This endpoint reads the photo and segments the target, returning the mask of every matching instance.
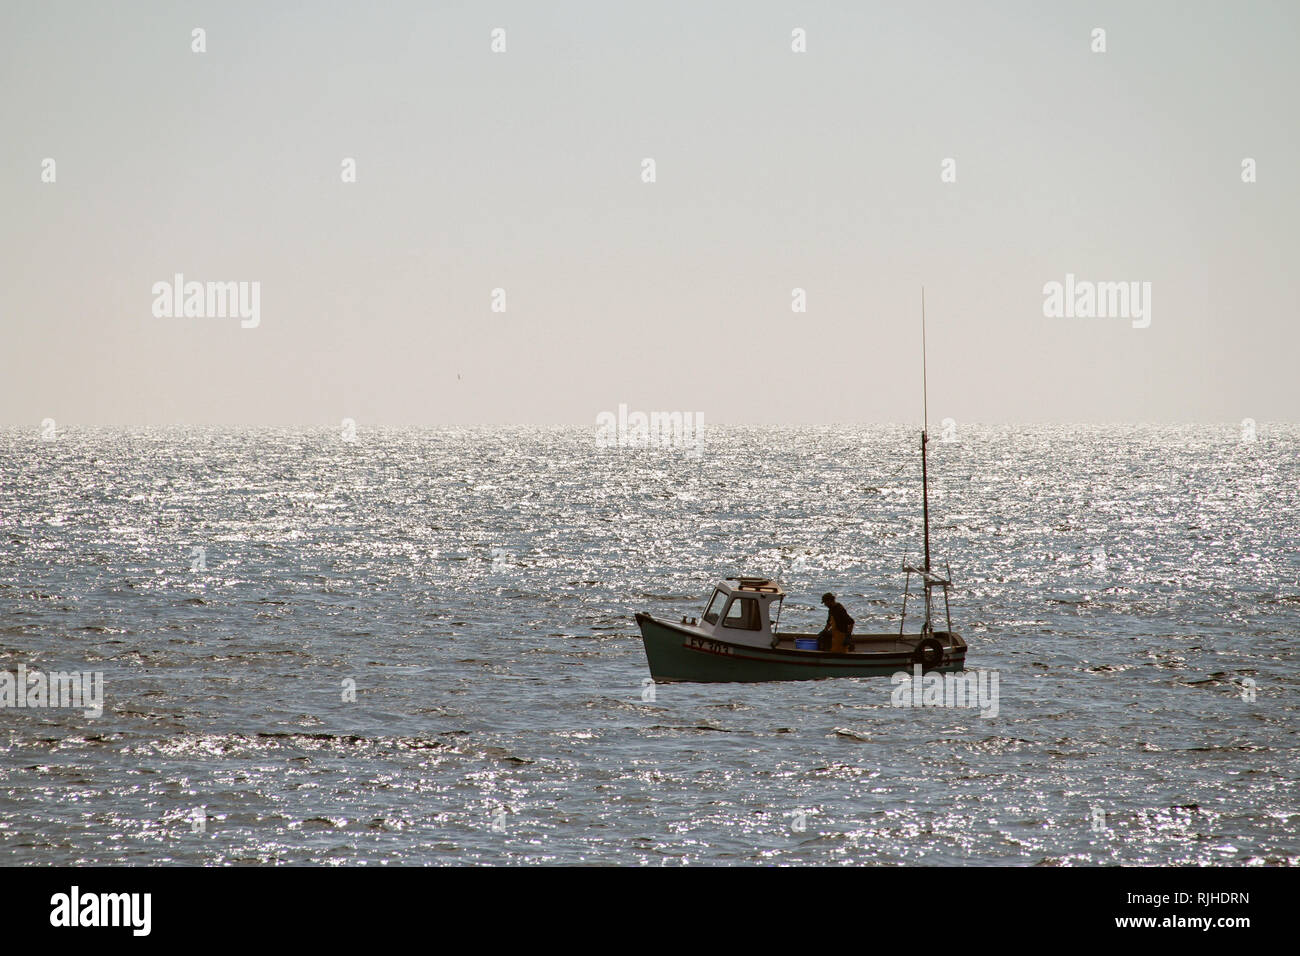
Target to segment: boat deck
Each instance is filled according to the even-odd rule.
[[[856,655],[905,654],[912,653],[921,639],[921,634],[875,633],[855,634],[852,637],[853,650],[845,653]],[[784,633],[779,635],[774,649],[799,653],[822,654],[826,652],[796,648],[795,639],[813,639],[818,636],[814,633]],[[935,631],[934,635],[945,647],[956,648],[965,648],[965,641],[958,635],[942,631]]]

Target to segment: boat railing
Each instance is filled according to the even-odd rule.
[[[931,590],[935,587],[940,587],[943,592],[945,616],[948,634],[952,631],[949,600],[949,589],[952,585],[950,567],[945,564],[946,577],[942,577],[926,569],[909,565],[905,562],[902,569],[907,574],[899,632],[900,637],[904,635],[906,621],[907,603],[910,592],[910,580],[913,573],[921,577],[925,595],[925,618],[922,628],[922,634],[933,634],[933,628],[931,617]]]
[[[903,569],[905,572],[914,573],[922,577],[928,583],[932,586],[941,586],[946,587],[951,586],[952,582],[950,580],[920,568],[904,565]]]

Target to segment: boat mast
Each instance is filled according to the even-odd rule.
[[[943,590],[948,631],[951,632],[951,619],[948,610],[948,589],[951,585],[950,572],[947,577],[940,577],[932,571],[929,529],[927,448],[928,444],[928,389],[926,361],[926,340],[924,290],[922,286],[921,299],[922,321],[923,409],[923,428],[921,436],[924,543],[924,564],[918,568],[904,563],[903,570],[908,574],[903,603],[902,619],[900,623],[900,637],[904,635],[908,595],[910,591],[910,578],[913,573],[921,577],[924,591],[925,614],[921,637],[934,637],[932,618],[932,589],[940,586]]]
[[[928,510],[928,484],[926,456],[926,449],[928,438],[928,388],[926,362],[924,290],[922,286],[921,295],[923,351],[923,430],[921,438],[923,489],[924,551],[925,564],[924,569],[928,574],[931,570],[930,544],[929,535]]]
[[[927,375],[924,289],[922,285],[921,294],[923,370],[923,429],[921,439],[923,488],[924,563],[925,617],[923,633],[927,634],[932,632],[931,615],[931,561],[928,510],[928,484],[927,461],[928,423],[928,386]]]

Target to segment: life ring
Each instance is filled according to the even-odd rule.
[[[924,671],[931,669],[942,663],[945,651],[943,643],[937,638],[933,636],[929,636],[920,641],[915,647],[912,657],[913,662],[921,665]]]

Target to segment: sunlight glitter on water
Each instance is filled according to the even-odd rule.
[[[909,428],[727,429],[702,458],[596,448],[584,429],[375,430],[346,446],[332,431],[69,430],[52,449],[24,431],[0,432],[0,669],[102,670],[108,701],[99,721],[73,711],[0,709],[0,857],[7,862],[292,862],[1003,863],[1016,864],[1300,862],[1300,817],[1291,811],[1296,782],[1296,634],[1300,620],[1300,428],[1264,425],[1250,447],[1225,428],[966,428],[959,443],[932,445],[935,550],[955,575],[954,622],[972,644],[968,665],[1001,673],[999,716],[890,707],[889,679],[765,685],[664,685],[643,701],[645,662],[632,614],[697,615],[715,579],[740,572],[778,574],[788,588],[787,627],[819,627],[817,595],[833,589],[868,630],[896,628],[903,556],[919,552],[919,497]],[[203,832],[190,829],[195,807],[207,814]]]

